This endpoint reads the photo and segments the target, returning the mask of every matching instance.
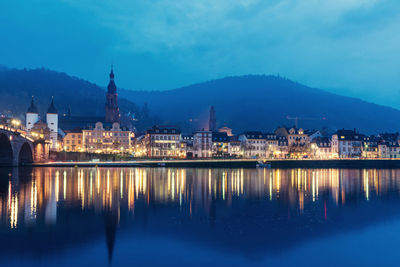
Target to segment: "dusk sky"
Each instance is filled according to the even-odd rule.
[[[332,92],[358,97],[373,102],[400,108],[400,0],[390,0],[202,0],[195,1],[181,0],[149,0],[145,1],[119,0],[20,0],[16,1],[0,1],[0,63],[9,67],[24,68],[43,67],[77,76],[102,85],[107,85],[110,63],[115,65],[117,86],[137,90],[164,90],[227,76],[253,74],[269,74],[280,75],[313,87],[323,88]]]

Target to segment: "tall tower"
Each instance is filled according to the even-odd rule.
[[[51,103],[46,114],[46,118],[47,126],[50,130],[50,150],[57,150],[58,129],[58,113],[54,105],[54,98],[52,97]]]
[[[216,131],[216,114],[215,110],[213,106],[212,105],[210,109],[209,124],[209,131],[214,131],[212,132]]]
[[[110,81],[108,85],[107,90],[105,109],[105,121],[113,123],[114,122],[119,122],[120,120],[120,114],[118,104],[118,98],[117,89],[115,84],[114,79],[113,67],[111,67],[110,77]]]
[[[38,122],[39,118],[38,111],[36,106],[34,103],[34,97],[32,96],[31,104],[27,111],[26,116],[26,129],[29,133],[30,131],[36,122]]]

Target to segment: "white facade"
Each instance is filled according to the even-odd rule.
[[[193,156],[199,158],[208,158],[212,156],[212,132],[210,131],[199,131],[194,133],[193,138]]]
[[[32,97],[31,103],[26,113],[26,129],[28,132],[29,133],[33,127],[35,123],[37,123],[39,120],[39,116],[37,107],[36,107],[34,102],[34,98]]]
[[[26,114],[26,129],[29,133],[36,122],[37,123],[39,121],[39,117],[38,113],[34,113],[28,112]]]
[[[378,145],[378,154],[380,158],[400,158],[400,148],[398,144],[396,143],[392,143],[391,145],[388,141],[388,143],[383,143]]]
[[[243,152],[241,148],[241,144],[240,141],[229,142],[228,147],[228,153],[230,156],[239,157],[243,156]]]
[[[264,136],[261,132],[248,132],[241,134],[239,137],[239,141],[241,141],[243,145],[244,150],[244,154],[243,152],[245,158],[265,158],[266,156],[266,140]]]
[[[82,131],[82,139],[83,147],[87,152],[94,153],[92,152],[98,153],[102,152],[107,153],[118,153],[126,151],[131,148],[131,137],[134,135],[130,131],[122,130],[118,122],[113,122],[111,129],[105,129],[102,122],[96,122],[94,129],[86,129]]]
[[[339,130],[338,132],[332,135],[332,140],[331,144],[332,150],[332,157],[345,158],[349,158],[360,157],[362,154],[362,139],[360,135],[354,131],[348,130]]]
[[[50,129],[50,150],[57,150],[58,128],[58,114],[51,113],[47,113],[46,116],[47,127]]]

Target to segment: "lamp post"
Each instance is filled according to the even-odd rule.
[[[17,129],[20,127],[21,123],[21,121],[17,119],[12,119],[11,122],[12,126]]]

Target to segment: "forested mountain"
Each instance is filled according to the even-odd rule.
[[[5,113],[16,114],[23,117],[28,107],[33,95],[40,113],[44,114],[49,106],[52,96],[54,96],[54,101],[60,115],[66,113],[69,109],[72,115],[77,116],[104,116],[105,98],[106,92],[102,87],[79,78],[69,76],[68,74],[42,69],[25,70],[9,69],[0,66],[0,112]],[[139,106],[134,103],[121,97],[119,99],[119,107],[123,116],[132,116],[137,119],[136,124],[141,128],[146,128],[157,122],[156,118],[151,118],[146,106]]]
[[[201,128],[206,126],[207,122],[208,111],[211,105],[215,106],[218,126],[226,125],[233,128],[236,133],[248,129],[271,131],[281,125],[291,126],[295,125],[295,120],[287,120],[288,117],[299,117],[299,127],[320,129],[324,127],[333,130],[343,128],[357,128],[366,133],[374,133],[386,131],[400,131],[400,111],[395,109],[366,102],[359,99],[341,96],[305,86],[277,76],[249,75],[248,76],[230,77],[192,85],[168,91],[137,91],[121,90],[119,94],[138,104],[148,102],[151,111],[160,115],[161,119],[171,124],[179,124],[186,128]]]
[[[299,117],[298,123],[300,127],[315,129],[327,128],[332,131],[341,128],[357,128],[366,133],[374,133],[390,131],[400,131],[400,111],[395,109],[366,102],[359,99],[345,97],[302,85],[283,78],[274,76],[248,75],[249,76],[230,77],[192,85],[168,91],[138,91],[118,89],[120,110],[124,116],[133,116],[137,119],[135,123],[139,130],[144,130],[154,124],[173,125],[181,127],[186,133],[196,129],[207,128],[209,107],[213,105],[216,111],[218,126],[228,125],[237,133],[246,130],[254,130],[271,131],[280,125],[292,126],[295,122],[287,117]],[[104,116],[105,92],[104,88],[84,80],[61,73],[44,69],[24,70],[8,69],[0,65],[0,112],[18,114],[22,117],[30,103],[31,95],[35,97],[40,112],[45,112],[53,95],[60,114],[65,113],[70,108],[72,115],[91,116]]]

